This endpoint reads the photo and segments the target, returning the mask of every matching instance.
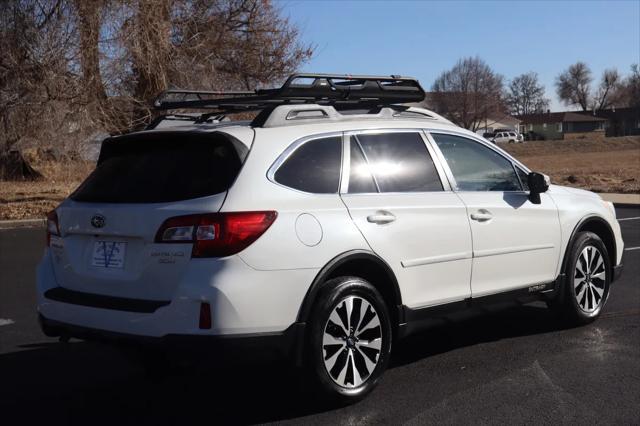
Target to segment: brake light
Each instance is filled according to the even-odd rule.
[[[216,213],[179,216],[167,219],[156,232],[155,243],[193,243],[192,258],[221,257],[230,256],[243,250],[259,238],[271,225],[277,217],[277,211],[258,211],[256,212],[244,212]]]
[[[56,236],[60,236],[58,217],[56,211],[52,209],[47,215],[47,222],[46,241],[47,247],[49,247],[52,235]]]

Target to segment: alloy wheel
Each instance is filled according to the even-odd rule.
[[[382,330],[379,316],[372,304],[363,298],[356,296],[349,296],[338,303],[331,313],[325,325],[322,346],[324,364],[327,372],[337,385],[347,388],[354,388],[359,386],[369,378],[378,364],[382,347]]]
[[[593,246],[586,246],[580,254],[576,262],[574,277],[574,286],[575,296],[578,304],[584,312],[591,313],[597,310],[601,305],[605,296],[606,274],[606,267],[603,256],[599,249]]]

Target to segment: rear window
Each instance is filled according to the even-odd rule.
[[[216,194],[226,191],[231,185],[237,176],[248,151],[245,145],[220,134],[196,134],[185,132],[163,132],[159,133],[140,134],[105,140],[96,169],[71,196],[72,200],[84,202],[135,203],[158,203],[192,199]]]

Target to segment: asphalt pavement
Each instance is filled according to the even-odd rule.
[[[611,295],[599,321],[584,327],[566,328],[540,303],[495,312],[435,328],[400,343],[394,350],[391,365],[377,389],[361,403],[346,407],[326,406],[302,390],[295,372],[278,363],[215,363],[209,368],[178,369],[161,376],[150,376],[110,346],[73,340],[66,344],[44,336],[38,328],[35,312],[35,267],[44,249],[43,228],[0,229],[0,425],[29,424],[97,424],[134,425],[260,423],[265,422],[319,424],[478,424],[581,423],[640,424],[640,207],[617,208],[626,245],[623,277],[612,286]]]

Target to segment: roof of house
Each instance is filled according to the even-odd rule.
[[[505,124],[518,124],[522,122],[519,118],[506,114],[489,114],[487,118],[486,118],[486,122],[490,125],[502,123]],[[484,124],[485,120],[482,120]]]
[[[635,117],[640,118],[640,107],[624,107],[622,108],[614,108],[598,110],[595,113],[596,116],[603,118],[609,118],[607,119],[626,117],[632,118]],[[579,114],[594,115],[594,111],[590,110],[589,111],[579,112]]]
[[[549,112],[545,113],[522,115],[517,117],[525,124],[539,124],[548,123],[571,122],[594,122],[607,121],[606,119],[582,113],[572,112],[556,112],[552,113]]]

